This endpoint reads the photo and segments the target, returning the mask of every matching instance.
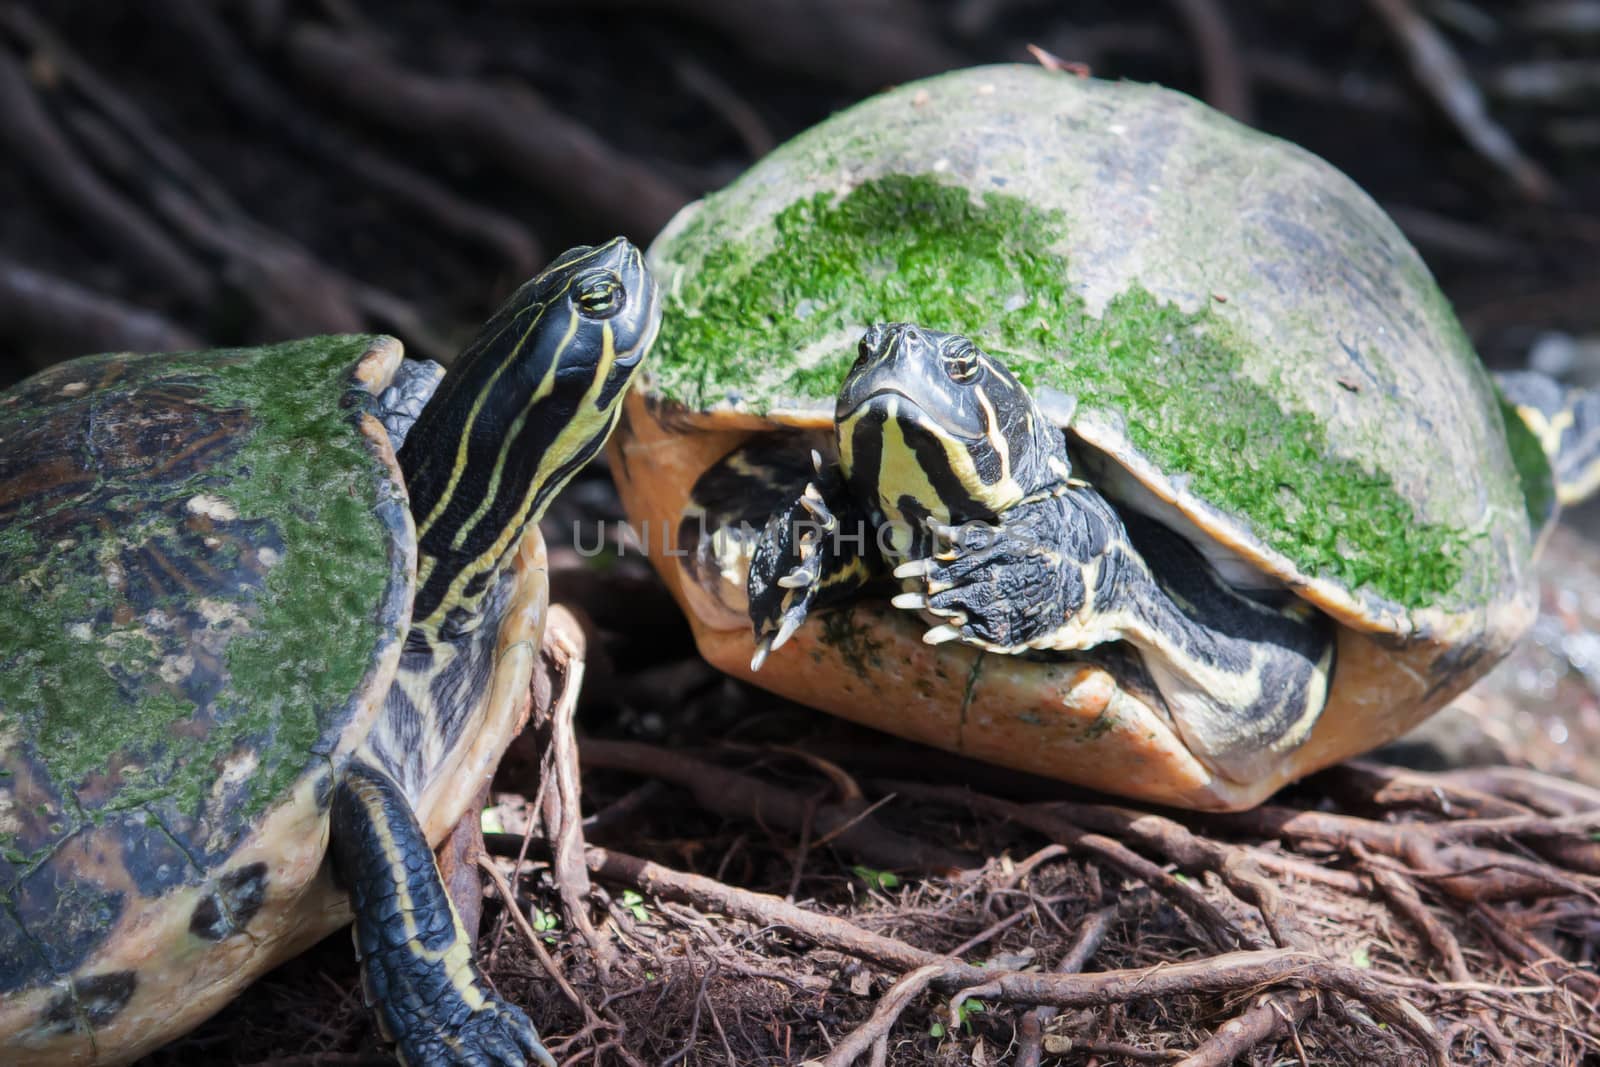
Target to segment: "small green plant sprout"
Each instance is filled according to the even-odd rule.
[[[649,914],[641,894],[633,890],[627,890],[622,894],[621,901],[624,908],[628,909],[635,919],[640,922],[648,922]]]
[[[973,1031],[972,1018],[986,1012],[986,1006],[983,1001],[971,997],[960,1002],[957,1011],[959,1017],[961,1029],[970,1036]],[[947,1028],[942,1021],[935,1020],[929,1027],[929,1036],[935,1039],[941,1039],[947,1035]]]
[[[532,927],[541,934],[548,943],[554,943],[557,939],[552,933],[560,927],[560,920],[556,914],[535,906],[532,909]]]
[[[872,889],[887,892],[899,887],[901,883],[900,878],[892,872],[884,870],[879,870],[862,865],[853,866],[851,871]]]

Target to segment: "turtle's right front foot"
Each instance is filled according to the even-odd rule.
[[[823,565],[829,542],[836,538],[839,523],[814,483],[808,483],[802,495],[787,509],[772,519],[760,535],[752,554],[747,582],[750,616],[758,643],[751,664],[752,671],[759,670],[770,652],[784,644],[802,624],[810,612],[822,585]]]

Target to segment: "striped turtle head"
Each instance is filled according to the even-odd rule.
[[[450,372],[452,378],[479,384],[472,397],[486,418],[473,426],[471,433],[510,433],[524,439],[507,445],[507,453],[538,454],[544,460],[535,481],[542,499],[548,499],[604,444],[620,413],[620,402],[655,337],[660,320],[657,290],[638,248],[620,236],[601,246],[578,246],[557,257],[543,272],[518,288],[463,352]]]
[[[454,616],[459,626],[471,622],[485,590],[529,524],[537,521],[549,501],[603,445],[620,416],[620,403],[655,338],[660,319],[657,290],[638,249],[621,237],[601,246],[572,248],[516,291],[460,355],[406,439],[400,455],[419,537],[418,587],[413,623],[435,629]]]
[[[1041,414],[1029,393],[1003,365],[962,336],[924,329],[910,323],[873,325],[862,338],[858,357],[839,392],[835,417],[841,467],[859,500],[877,500],[885,514],[953,523],[992,519],[1032,492],[1069,475],[1059,431]]]

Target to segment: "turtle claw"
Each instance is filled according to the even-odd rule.
[[[924,643],[931,645],[938,645],[961,639],[962,635],[961,630],[955,626],[948,624],[943,624],[930,628],[923,636]]]
[[[909,610],[924,610],[928,605],[927,598],[922,593],[912,592],[904,592],[893,597],[890,602],[894,607]]]
[[[782,616],[777,631],[761,636],[758,640],[751,662],[751,668],[753,672],[760,670],[772,652],[781,647],[789,640],[805,621],[806,611],[804,605],[795,605],[786,610]]]
[[[804,621],[805,615],[803,611],[792,610],[785,614],[778,630],[772,642],[771,648],[775,649],[780,647],[788,641],[799,628]]]
[[[937,569],[938,565],[935,560],[926,558],[908,560],[898,565],[893,572],[893,576],[898,579],[911,579],[916,580],[924,578],[931,574]]]

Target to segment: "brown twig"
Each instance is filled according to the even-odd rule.
[[[1376,858],[1358,842],[1352,845],[1353,852],[1392,908],[1420,933],[1444,963],[1446,972],[1452,981],[1465,982],[1472,978],[1457,940],[1429,910],[1415,886],[1401,873]]]
[[[1129,970],[1080,975],[1006,973],[959,991],[950,1001],[951,1025],[958,1024],[962,1002],[974,998],[1043,1003],[1070,1008],[1092,1007],[1131,999],[1201,993],[1220,994],[1256,987],[1293,983],[1331,991],[1359,1002],[1385,1022],[1410,1037],[1437,1067],[1447,1065],[1447,1055],[1432,1024],[1415,1006],[1367,972],[1316,955],[1290,950],[1260,950],[1223,954],[1196,961]]]
[[[1515,767],[1481,767],[1443,773],[1437,777],[1454,786],[1500,797],[1525,809],[1552,815],[1569,815],[1600,808],[1600,789],[1581,783]]]
[[[1158,866],[1109,837],[1085,831],[1057,813],[1042,806],[1023,805],[954,787],[928,785],[912,782],[893,782],[886,785],[909,798],[963,806],[1020,825],[1027,826],[1061,843],[1086,852],[1149,885],[1195,921],[1219,948],[1257,945],[1252,937],[1239,929],[1194,887],[1178,880]]]
[[[588,945],[601,976],[608,974],[616,962],[616,947],[593,926],[588,913],[591,888],[583,856],[586,845],[582,828],[581,781],[574,719],[584,671],[585,636],[577,620],[558,605],[549,609],[540,655],[542,672],[550,689],[548,714],[535,723],[538,733],[548,738],[541,762],[541,781],[553,786],[542,791],[541,818],[551,852],[552,873],[566,916]]]
[[[1382,822],[1329,812],[1305,811],[1266,805],[1246,812],[1204,815],[1205,822],[1218,829],[1260,837],[1275,837],[1300,847],[1323,847],[1349,853],[1353,843],[1406,862],[1442,882],[1447,891],[1461,899],[1511,899],[1542,895],[1572,894],[1594,897],[1596,880],[1583,874],[1568,875],[1546,863],[1535,863],[1516,856],[1451,842],[1455,840],[1503,837],[1511,830],[1520,836],[1570,839],[1590,820],[1583,814],[1564,822],[1523,817],[1512,820],[1461,820],[1461,829],[1451,829],[1457,823],[1420,821]]]
[[[886,1036],[910,1004],[928,988],[936,978],[943,977],[950,965],[942,962],[928,964],[903,974],[879,1000],[869,1019],[840,1041],[821,1063],[823,1067],[851,1067],[860,1056]]]
[[[559,965],[544,946],[529,920],[523,912],[521,903],[508,882],[490,857],[482,854],[477,861],[479,868],[488,876],[499,892],[507,912],[540,964],[569,1001],[588,1017],[592,1011],[566,978]]]
[[[1110,805],[1095,805],[1065,802],[1042,806],[1059,811],[1072,821],[1132,841],[1190,873],[1215,872],[1234,895],[1256,908],[1274,942],[1284,948],[1295,944],[1277,889],[1271,877],[1249,850],[1197,834],[1171,817]]]
[[[598,876],[627,884],[642,893],[687,901],[704,910],[721,910],[765,927],[786,927],[826,947],[904,972],[935,964],[941,968],[931,981],[936,988],[959,990],[950,1007],[958,1017],[962,1000],[975,997],[1070,1008],[1102,1006],[1134,999],[1189,994],[1219,994],[1278,984],[1307,984],[1359,1001],[1379,1018],[1410,1037],[1441,1067],[1446,1061],[1437,1034],[1425,1016],[1376,975],[1310,953],[1277,949],[1226,953],[1191,962],[1073,975],[1008,972],[999,973],[935,954],[866,930],[839,918],[808,911],[773,896],[754,893],[609,850],[590,848],[586,854],[590,870]]]

